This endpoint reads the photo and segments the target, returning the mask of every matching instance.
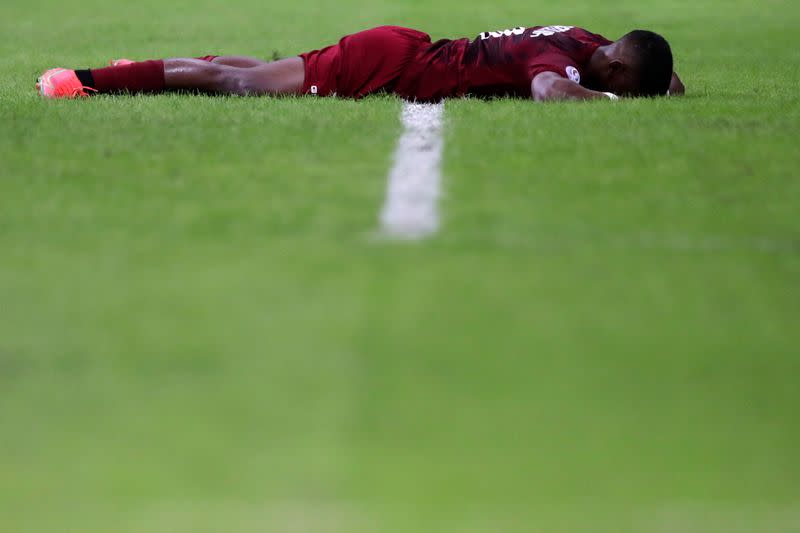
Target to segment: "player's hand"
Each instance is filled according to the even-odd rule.
[[[534,77],[531,83],[531,89],[532,97],[537,101],[560,100],[579,100],[602,99],[619,99],[615,94],[600,92],[587,89],[576,83],[553,72],[546,71],[539,74]]]
[[[676,73],[673,73],[669,89],[669,95],[674,96],[679,96],[685,94],[685,87],[684,85]]]

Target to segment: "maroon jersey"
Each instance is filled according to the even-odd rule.
[[[582,29],[569,26],[540,26],[482,33],[475,39],[442,40],[432,43],[428,35],[420,31],[394,26],[383,26],[343,37],[337,44],[303,54],[305,77],[302,93],[323,96],[335,95],[357,98],[380,91],[392,92],[411,100],[434,101],[449,97],[466,95],[531,97],[531,80],[540,72],[551,71],[579,83],[591,56],[598,47],[612,42]]]
[[[579,83],[591,56],[599,46],[611,44],[608,39],[580,28],[568,26],[536,26],[528,28],[522,27],[506,30],[482,33],[475,39],[440,40],[423,49],[408,67],[394,91],[402,96],[420,100],[436,100],[447,97],[466,95],[531,97],[531,80],[540,73],[550,71]]]

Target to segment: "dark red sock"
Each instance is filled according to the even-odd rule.
[[[166,90],[163,60],[155,60],[134,63],[127,65],[90,70],[94,81],[94,88],[101,93],[109,93],[125,91],[134,92],[160,92]]]

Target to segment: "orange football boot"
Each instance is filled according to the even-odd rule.
[[[39,93],[42,97],[58,99],[61,98],[76,98],[89,96],[88,91],[97,92],[93,89],[82,85],[74,70],[59,68],[56,68],[45,71],[37,81],[36,88]]]

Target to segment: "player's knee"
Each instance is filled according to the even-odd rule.
[[[234,94],[243,96],[252,95],[274,94],[275,90],[270,82],[269,78],[264,76],[260,73],[258,68],[237,68],[223,65],[209,64],[214,80],[213,84],[223,92],[230,94]]]
[[[210,86],[216,90],[224,93],[241,95],[245,95],[250,93],[252,89],[251,84],[245,75],[246,69],[240,69],[218,64],[207,63],[205,67],[207,71],[206,74]]]
[[[258,80],[247,71],[248,69],[232,69],[226,73],[228,77],[228,82],[231,88],[231,92],[242,96],[263,94],[264,92],[263,88],[259,86]]]
[[[250,69],[244,69],[245,71],[244,75],[241,80],[241,82],[247,94],[260,95],[277,94],[279,90],[275,87],[274,78],[271,76],[267,76],[257,68],[252,68]]]

